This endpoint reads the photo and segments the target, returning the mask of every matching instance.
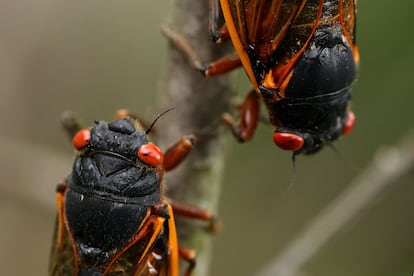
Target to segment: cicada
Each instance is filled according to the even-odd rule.
[[[260,101],[266,106],[270,123],[274,126],[273,141],[280,148],[293,151],[295,155],[300,153],[309,154],[317,152],[325,145],[330,144],[341,136],[350,132],[355,122],[355,115],[350,109],[350,104],[352,85],[355,79],[359,57],[355,36],[356,18],[356,0],[210,0],[210,31],[214,41],[221,43],[230,38],[238,56],[224,58],[210,64],[203,64],[193,58],[195,67],[206,76],[212,76],[224,73],[239,66],[243,67],[253,87],[240,107],[240,119],[238,123],[228,113],[223,116],[224,121],[231,129],[235,137],[241,142],[249,141],[253,136],[260,117]],[[196,55],[183,45],[183,40],[166,27],[163,32],[179,47],[192,57]],[[219,28],[220,13],[224,19],[224,26]]]
[[[91,128],[80,129],[73,137],[73,144],[78,153],[70,175],[57,186],[57,218],[49,269],[49,275],[149,275],[179,275],[179,256],[191,262],[184,275],[190,275],[194,265],[194,251],[178,246],[174,215],[180,214],[213,222],[213,217],[209,211],[191,206],[176,203],[166,198],[164,194],[163,173],[178,164],[188,153],[192,146],[192,137],[184,137],[164,154],[157,146],[148,140],[147,134],[137,122],[129,118],[122,118],[110,123],[99,121]]]

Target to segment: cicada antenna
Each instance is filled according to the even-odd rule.
[[[290,191],[293,187],[295,183],[296,177],[296,159],[297,153],[295,152],[292,153],[292,159],[291,157],[292,163],[292,172],[291,179],[289,185],[287,189],[287,191]]]
[[[360,168],[359,168],[355,166],[346,159],[342,153],[333,143],[329,143],[328,145],[329,147],[334,153],[341,162],[345,165],[352,170],[356,171],[360,171]]]
[[[174,109],[176,108],[173,107],[171,108],[170,108],[166,110],[157,116],[146,131],[145,130],[145,134],[149,134],[157,121],[158,121],[158,119],[167,113],[173,110]]]

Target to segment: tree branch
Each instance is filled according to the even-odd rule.
[[[349,186],[349,187],[332,202],[325,207],[317,217],[313,219],[295,239],[277,256],[270,261],[257,275],[264,276],[269,276],[273,275],[284,276],[299,275],[301,267],[314,256],[313,255],[340,230],[361,214],[373,204],[378,197],[385,194],[396,182],[400,178],[406,175],[414,170],[414,131],[411,131],[399,144],[394,147],[379,150],[371,163]]]
[[[163,109],[174,107],[175,111],[168,113],[168,119],[160,120],[157,124],[157,141],[164,149],[184,135],[192,133],[198,137],[195,147],[187,160],[175,170],[167,174],[167,191],[168,197],[216,211],[217,207],[226,149],[226,142],[221,134],[220,121],[222,113],[228,110],[231,95],[230,90],[230,76],[219,77],[207,80],[192,68],[185,55],[171,45],[168,49],[166,68],[160,82],[159,105]],[[216,46],[211,40],[208,31],[208,1],[180,0],[174,0],[169,26],[186,37],[204,61],[213,61],[224,54],[225,48]],[[177,224],[180,244],[197,250],[197,258],[196,275],[208,275],[209,256],[211,244],[209,234],[203,231],[192,222],[178,219]]]

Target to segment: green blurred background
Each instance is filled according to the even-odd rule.
[[[59,116],[63,110],[71,109],[80,113],[88,125],[95,119],[111,119],[114,110],[124,106],[145,115],[151,110],[165,58],[166,43],[159,31],[159,25],[168,20],[171,1],[130,0],[104,1],[1,0],[0,5],[0,146],[0,275],[46,275],[55,212],[54,185],[70,172],[73,151],[59,124]],[[358,173],[343,162],[329,148],[312,157],[298,157],[295,184],[292,190],[287,189],[292,176],[292,166],[289,153],[278,150],[272,145],[270,128],[261,126],[252,142],[244,145],[232,143],[224,179],[219,214],[224,227],[223,232],[215,237],[211,275],[254,275],[280,250],[329,202],[339,194]],[[380,147],[395,144],[414,124],[414,77],[414,36],[412,19],[413,1],[359,1],[357,38],[361,54],[360,72],[353,94],[353,109],[357,115],[358,121],[353,133],[336,144],[338,149],[353,166],[363,169]],[[306,275],[377,275],[411,275],[414,271],[414,243],[413,174],[395,182],[394,188],[375,201],[371,207],[328,242],[303,268]],[[242,70],[234,73],[239,82],[237,89],[243,92],[249,88]]]

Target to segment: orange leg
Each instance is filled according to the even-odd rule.
[[[241,59],[237,56],[227,56],[225,57],[210,63],[204,65],[203,70],[199,72],[205,75],[204,76],[208,77],[212,77],[224,74],[229,72],[242,66]]]
[[[126,109],[120,109],[116,111],[115,115],[115,119],[117,119],[130,118],[134,120],[139,124],[142,129],[148,129],[149,125],[148,123],[143,121],[137,114],[133,113]],[[152,133],[155,133],[155,131],[153,128]]]
[[[224,42],[229,40],[230,38],[229,32],[227,26],[224,24],[219,30],[218,25],[218,23],[220,19],[220,15],[221,11],[219,1],[217,0],[209,0],[210,7],[209,22],[209,26],[210,34],[212,38],[215,43],[220,44]]]
[[[209,210],[193,206],[189,204],[181,203],[169,200],[169,205],[172,210],[172,214],[170,210],[170,222],[171,223],[170,228],[175,230],[175,224],[173,220],[171,220],[174,216],[179,216],[196,219],[204,220],[210,222],[209,229],[212,232],[217,232],[218,227],[217,225],[215,216],[211,214]],[[196,263],[196,254],[195,250],[186,247],[178,246],[178,253],[179,257],[187,262],[188,266],[185,271],[183,275],[187,276],[191,275],[195,267]]]
[[[196,50],[193,48],[185,37],[169,28],[170,27],[163,25],[162,30],[163,34],[174,44],[176,48],[183,52],[187,57],[190,63],[194,68],[205,76],[210,77],[219,75],[224,74],[241,66],[241,62],[238,56],[231,56],[225,57],[213,62],[205,64],[201,60]],[[220,31],[216,31],[216,35],[219,37],[217,41],[222,41],[226,35],[225,27]],[[215,27],[210,27],[213,29]],[[223,33],[223,36],[220,34]]]
[[[208,209],[202,208],[186,203],[185,203],[169,200],[169,202],[172,207],[173,211],[175,215],[188,218],[197,219],[210,222],[209,223],[208,230],[211,232],[218,232],[219,228],[219,227],[216,216],[209,211]]]
[[[179,246],[178,249],[178,253],[180,258],[188,262],[188,266],[184,274],[184,276],[190,276],[192,273],[195,267],[196,263],[196,253],[194,250],[187,248]]]
[[[76,133],[83,128],[79,118],[74,112],[70,111],[66,111],[62,113],[61,118],[62,125],[68,136],[71,140]]]
[[[169,171],[173,169],[183,161],[187,156],[191,150],[193,145],[195,141],[195,137],[193,135],[189,135],[182,138],[172,146],[169,148],[167,150],[164,154],[164,159],[163,166],[166,171]]]
[[[120,109],[115,112],[115,116],[114,116],[116,120],[120,119],[129,118],[133,120],[135,124],[135,127],[137,127],[142,130],[147,130],[150,128],[150,124],[142,119],[136,114],[126,109]],[[157,132],[156,128],[151,126],[151,133],[155,136]]]
[[[255,90],[251,90],[242,104],[240,108],[240,118],[238,126],[231,115],[227,113],[223,114],[222,118],[224,123],[229,127],[236,139],[240,142],[245,142],[250,140],[253,136],[256,129],[259,118],[259,108],[260,110],[259,96]]]

